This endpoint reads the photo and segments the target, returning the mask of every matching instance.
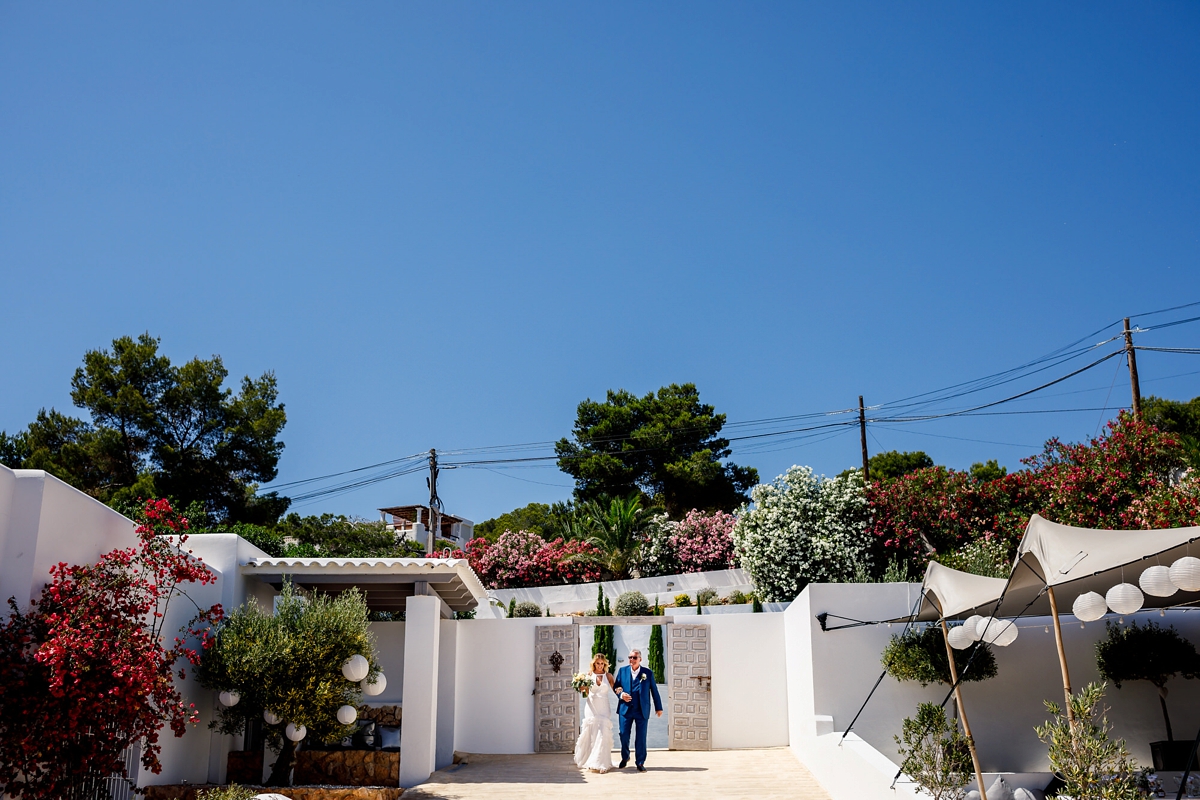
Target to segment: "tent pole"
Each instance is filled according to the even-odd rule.
[[[948,639],[948,629],[944,616],[940,621],[945,646],[947,652],[949,668],[960,719],[965,733],[977,780],[981,800],[987,800],[986,790],[975,743],[972,736],[961,694],[960,682],[958,678],[953,650]]]
[[[1074,730],[1074,717],[1071,702],[1072,694],[1067,663],[1055,593],[1052,586],[1047,586],[1048,594],[1053,620],[1053,624],[1064,689],[1065,710],[1070,728]]]

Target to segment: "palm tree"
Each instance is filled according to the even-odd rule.
[[[625,498],[612,498],[605,501],[590,501],[583,506],[583,515],[592,529],[586,541],[601,551],[600,563],[603,569],[614,579],[624,579],[629,577],[631,567],[635,564],[641,544],[642,534],[654,511],[642,506],[642,497],[635,493]]]

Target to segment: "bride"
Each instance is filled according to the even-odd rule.
[[[612,768],[611,753],[613,738],[613,726],[610,714],[609,698],[613,685],[613,677],[609,674],[607,659],[603,654],[595,654],[591,663],[593,685],[585,698],[582,727],[575,747],[574,760],[579,767],[604,774]]]

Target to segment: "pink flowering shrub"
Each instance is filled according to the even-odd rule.
[[[734,515],[720,511],[708,514],[693,509],[687,513],[674,529],[669,538],[682,573],[729,569],[734,566],[734,548],[731,534],[736,520]]]
[[[465,558],[487,588],[516,588],[597,581],[600,577],[599,552],[595,547],[585,542],[558,538],[548,542],[538,535],[527,531],[505,531],[494,543],[482,538],[476,538],[467,543],[465,550],[455,552],[454,557]]]

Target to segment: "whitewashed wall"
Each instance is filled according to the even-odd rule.
[[[748,573],[740,569],[734,569],[661,576],[609,582],[511,589],[490,590],[489,594],[501,601],[505,609],[513,598],[518,602],[531,601],[554,614],[568,614],[595,610],[599,589],[602,585],[606,597],[614,603],[621,593],[628,591],[641,591],[653,605],[656,596],[662,604],[671,603],[676,594],[687,593],[694,599],[698,591],[713,588],[722,598],[735,590],[746,592],[754,591],[752,581]]]
[[[801,753],[804,743],[823,731],[844,731],[882,671],[880,656],[892,635],[900,633],[902,626],[875,625],[822,633],[815,616],[823,611],[867,621],[908,615],[920,589],[918,584],[811,584],[784,614],[788,637],[788,674],[792,743],[803,760],[812,760],[813,753]],[[1061,679],[1050,619],[1036,618],[1021,621],[1018,641],[1006,648],[994,648],[999,675],[991,681],[963,684],[964,701],[985,772],[1041,772],[1049,769],[1045,750],[1032,729],[1048,719],[1043,700],[1062,702]],[[894,736],[921,701],[942,702],[946,687],[922,687],[885,677],[855,726],[854,733],[886,758],[896,761]],[[1111,686],[1106,699],[1116,735],[1126,739],[1134,756],[1142,763],[1150,763],[1149,742],[1166,738],[1155,689],[1146,682],[1132,682],[1118,690]],[[1071,616],[1063,615],[1063,631],[1073,689],[1098,678],[1093,647],[1105,634],[1104,622],[1090,623],[1084,628]],[[1200,722],[1200,682],[1175,679],[1169,685],[1169,707],[1177,736],[1193,736]],[[1200,613],[1175,611],[1161,619],[1157,611],[1125,618],[1172,624],[1188,639],[1200,643]],[[821,716],[833,718],[821,729]],[[1068,607],[1074,597],[1059,600]],[[845,622],[829,619],[830,627]]]
[[[459,621],[456,680],[455,749],[473,753],[532,753],[534,745],[534,705],[533,692],[535,628],[539,625],[572,623],[569,617]],[[713,654],[713,705],[714,747],[741,748],[788,745],[788,716],[783,614],[761,614],[706,617],[703,623],[711,625]],[[617,626],[618,656],[623,657],[631,646],[639,646],[645,654],[650,628],[646,626]],[[590,655],[592,627],[581,627],[581,658]]]
[[[117,512],[41,470],[13,470],[0,465],[0,604],[6,617],[8,597],[15,597],[20,607],[26,607],[49,581],[49,569],[57,563],[94,564],[101,555],[114,549],[133,547],[137,541],[134,524]]]
[[[376,656],[386,677],[386,686],[384,692],[379,695],[371,697],[364,697],[364,703],[371,705],[396,705],[402,703],[403,693],[403,671],[405,644],[405,623],[401,621],[394,622],[371,622],[368,628],[375,639]]]

